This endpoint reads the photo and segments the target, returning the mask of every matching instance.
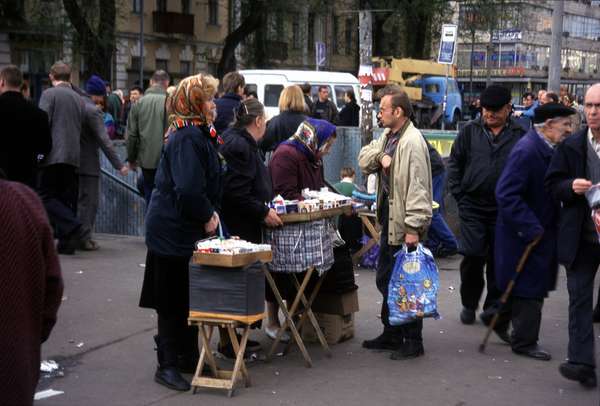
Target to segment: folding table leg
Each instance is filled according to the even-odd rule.
[[[307,317],[312,325],[321,344],[326,353],[327,358],[332,356],[330,348],[315,317],[311,307],[319,291],[327,272],[324,272],[319,278],[310,296],[309,300],[302,294],[301,300],[305,308],[305,310],[300,319],[297,325],[297,329],[301,332]],[[295,275],[292,275],[292,279],[296,287],[299,288],[299,282]],[[288,351],[289,345],[287,346],[285,351]]]
[[[206,333],[205,326],[206,325],[202,324],[200,330],[202,340],[203,344],[203,350],[202,354],[206,356],[209,366],[214,377],[218,379],[218,369],[216,365],[216,361],[210,349],[210,342],[215,326],[212,325],[208,326],[208,336]]]
[[[245,325],[242,335],[241,345],[238,341],[235,331],[234,327],[228,324],[227,329],[234,351],[236,355],[236,359],[234,367],[232,374],[232,384],[235,384],[235,380],[239,369],[240,373],[241,373],[246,387],[252,386],[251,384],[248,371],[247,371],[244,360],[245,350],[247,343],[250,329],[248,325]],[[238,361],[239,363],[239,368],[238,367]]]
[[[285,319],[284,323],[281,328],[280,328],[268,354],[265,360],[269,361],[274,353],[283,333],[289,325],[292,336],[296,342],[305,360],[307,367],[312,367],[312,360],[293,321],[293,316],[299,303],[299,297],[297,296],[289,310],[284,304],[280,293],[273,278],[264,265],[263,266],[263,270],[268,281],[275,295]],[[306,288],[306,284],[309,282],[307,278],[303,283],[302,291]],[[312,273],[313,269],[312,268],[307,272]]]

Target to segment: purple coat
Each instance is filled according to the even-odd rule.
[[[557,231],[558,203],[544,190],[544,178],[554,151],[537,133],[535,129],[531,129],[514,147],[509,156],[496,188],[496,198],[498,206],[498,214],[495,238],[495,267],[496,279],[499,289],[504,290],[515,273],[517,265],[528,243],[534,240],[538,235],[543,234],[542,239],[531,253],[513,290],[513,296],[528,298],[542,298],[555,287],[558,268],[557,253]]]

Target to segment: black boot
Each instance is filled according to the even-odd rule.
[[[157,350],[158,366],[155,375],[155,381],[160,384],[166,386],[167,388],[179,391],[186,391],[190,390],[190,384],[182,377],[177,369],[177,354],[175,342],[163,339],[157,335],[154,338],[157,345]]]
[[[362,347],[367,349],[389,351],[395,351],[402,347],[403,342],[402,335],[387,328],[385,328],[383,333],[374,339],[368,340],[363,341]]]
[[[196,369],[199,359],[198,336],[198,328],[195,326],[189,326],[184,330],[182,332],[182,337],[179,338],[180,346],[177,357],[177,369],[182,373],[194,373]]]
[[[400,349],[392,353],[390,357],[393,360],[404,360],[418,357],[424,355],[424,348],[421,340],[417,340],[405,339],[404,343]]]

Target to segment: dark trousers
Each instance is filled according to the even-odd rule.
[[[473,213],[468,216],[464,213],[469,211],[469,207],[461,208],[461,245],[460,249],[464,256],[460,265],[461,285],[460,289],[462,305],[466,308],[476,310],[487,281],[487,294],[483,306],[484,311],[495,304],[502,293],[498,291],[495,281],[494,260],[495,218]]]
[[[94,228],[99,201],[99,177],[91,175],[83,175],[79,174],[79,194],[77,212],[78,218],[82,224],[81,241],[92,240],[92,232]]]
[[[428,231],[428,239],[425,243],[430,249],[434,250],[438,248],[454,249],[455,250],[459,247],[456,238],[448,226],[444,218],[444,187],[446,175],[445,171],[432,178],[433,200],[439,204],[439,209],[434,211],[430,227]]]
[[[569,362],[595,367],[594,334],[592,317],[593,307],[593,300],[594,280],[597,270],[600,265],[600,245],[582,241],[579,246],[578,252],[574,262],[567,270],[567,287],[569,295],[569,333],[568,356]]]
[[[142,169],[143,179],[143,186],[144,198],[148,207],[151,197],[152,192],[154,188],[155,183],[155,179],[156,169]]]
[[[378,266],[376,272],[376,285],[382,296],[381,319],[384,326],[384,331],[393,333],[398,335],[405,339],[418,341],[422,341],[422,333],[423,323],[422,319],[399,326],[391,326],[389,322],[388,291],[389,284],[392,274],[395,261],[394,254],[402,247],[388,245],[388,229],[389,207],[387,199],[384,200],[380,209],[380,218],[382,222],[382,227],[380,241],[380,249]]]
[[[507,330],[510,322],[512,322],[511,347],[517,351],[526,351],[536,346],[538,341],[542,315],[542,309],[544,301],[542,298],[536,299],[532,298],[510,297],[508,301],[501,310],[499,318],[495,327],[500,330]]]
[[[40,169],[38,173],[38,193],[43,203],[48,215],[49,219],[55,230],[56,237],[61,241],[66,239],[82,226],[76,215],[77,211],[78,191],[78,176],[76,172],[77,168],[71,165],[63,164],[55,164]]]

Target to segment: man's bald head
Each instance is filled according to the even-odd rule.
[[[588,126],[595,132],[600,132],[600,82],[591,86],[587,91],[585,95],[584,102],[584,110]]]

